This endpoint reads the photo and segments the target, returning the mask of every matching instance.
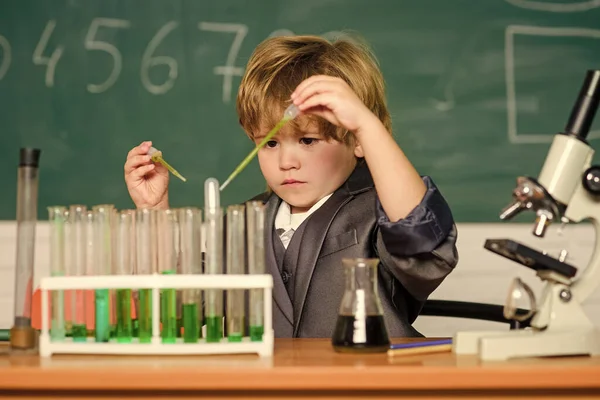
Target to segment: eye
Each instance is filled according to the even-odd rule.
[[[301,138],[300,141],[303,144],[309,146],[317,143],[318,141],[319,140],[315,138],[311,138],[303,137],[305,138]]]
[[[268,141],[265,145],[267,147],[272,148],[276,147],[277,143],[277,141],[273,140]]]

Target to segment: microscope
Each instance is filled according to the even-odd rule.
[[[484,247],[492,252],[533,269],[544,284],[540,299],[537,303],[531,289],[526,289],[532,301],[530,328],[505,331],[465,331],[455,333],[452,350],[456,354],[476,354],[482,360],[505,360],[510,358],[579,355],[600,355],[600,328],[595,326],[583,311],[582,304],[600,285],[600,166],[591,166],[594,151],[586,140],[600,101],[600,70],[589,70],[564,132],[556,134],[537,180],[531,177],[519,177],[513,193],[513,202],[501,212],[500,220],[508,220],[523,211],[534,211],[536,216],[532,234],[543,239],[549,225],[553,222],[572,223],[590,220],[595,230],[595,244],[591,258],[586,268],[576,277],[578,270],[565,262],[564,253],[558,259],[509,239],[487,239]]]

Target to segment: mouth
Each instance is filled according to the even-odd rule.
[[[296,186],[305,183],[305,182],[300,181],[293,179],[287,179],[282,182],[282,185],[287,186]]]

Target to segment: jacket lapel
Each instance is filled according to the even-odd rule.
[[[280,273],[272,244],[273,242],[273,227],[276,214],[281,201],[276,195],[271,195],[265,203],[266,208],[265,223],[265,254],[266,272],[272,274],[274,283],[273,292],[273,299],[291,325],[293,325],[293,308],[291,300],[286,290]]]

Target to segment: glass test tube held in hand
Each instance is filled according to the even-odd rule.
[[[178,230],[176,215],[172,209],[157,211],[158,266],[159,273],[167,275],[176,274],[178,251],[179,247],[177,242]],[[161,307],[160,311],[162,326],[161,333],[162,343],[175,343],[177,336],[177,289],[161,289]]]
[[[189,275],[198,274],[202,274],[201,257],[201,230],[202,216],[199,208],[187,207],[178,210],[178,219],[180,231],[181,273]],[[200,289],[187,289],[183,291],[182,311],[183,317],[183,337],[185,343],[196,343],[201,335],[200,325],[202,320],[201,293]]]
[[[219,187],[218,182],[215,178],[210,178],[205,181],[205,218],[206,246],[206,251],[205,274],[223,274],[223,245],[222,210],[220,206]],[[205,304],[206,342],[220,342],[223,336],[223,292],[219,289],[211,289],[205,291]]]
[[[50,231],[50,270],[51,276],[64,276],[66,273],[65,256],[65,237],[66,207],[62,206],[52,206],[48,208]],[[63,290],[52,290],[51,333],[50,331],[52,341],[61,341],[65,340],[66,330],[64,292]]]
[[[122,210],[118,214],[114,232],[115,271],[116,275],[131,275],[133,272],[133,263],[131,242],[133,219],[133,214],[128,210]],[[132,327],[131,310],[132,292],[130,288],[116,290],[116,333],[117,341],[123,343],[128,343],[132,341],[133,332]]]
[[[111,222],[114,208],[112,205],[98,205],[93,207],[94,215],[94,250],[95,274],[100,276],[112,274]],[[109,289],[95,289],[95,338],[96,342],[108,342],[110,339],[111,328],[110,317],[110,294]]]
[[[17,237],[15,283],[14,300],[14,323],[10,333],[10,344],[12,350],[27,350],[34,349],[36,344],[36,333],[31,324],[31,318],[35,245],[35,231],[37,219],[38,179],[38,173],[40,149],[22,148],[20,152],[20,160],[18,169],[17,194]]]
[[[227,208],[227,274],[245,274],[245,207],[242,205],[232,205]],[[240,342],[244,334],[244,320],[245,310],[244,297],[245,291],[242,289],[227,289],[227,310],[226,317],[228,341],[233,342]]]
[[[247,225],[248,274],[265,274],[265,242],[264,238],[265,220],[265,208],[263,203],[259,201],[251,201],[246,203]],[[262,341],[264,332],[264,295],[262,289],[251,289],[249,299],[249,323],[250,337],[251,341]]]
[[[152,275],[156,270],[155,265],[157,261],[155,255],[156,244],[154,235],[156,223],[156,211],[149,209],[138,209],[136,212],[136,240],[137,262],[136,274],[141,275]],[[138,308],[139,312],[138,317],[138,324],[139,330],[138,334],[140,343],[150,343],[152,338],[152,289],[143,288],[139,289]]]
[[[87,207],[83,205],[71,205],[69,209],[67,230],[68,234],[68,246],[67,251],[70,251],[69,263],[67,270],[67,275],[72,276],[82,276],[86,275],[86,253],[87,241],[86,237]],[[87,339],[87,333],[85,309],[85,290],[78,289],[70,291],[71,331],[73,341],[80,342],[85,342]]]

